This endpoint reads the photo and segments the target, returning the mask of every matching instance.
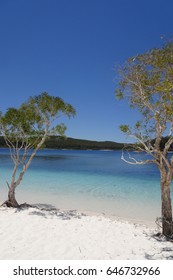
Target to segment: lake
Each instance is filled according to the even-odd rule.
[[[160,215],[161,202],[160,201],[160,176],[157,168],[153,165],[129,165],[121,160],[121,151],[95,151],[89,150],[85,151],[67,150],[40,150],[25,175],[21,184],[16,191],[16,197],[19,203],[25,202],[32,203],[37,203],[50,204],[62,209],[74,209],[109,214],[126,218],[141,220],[153,220]],[[5,201],[7,194],[7,186],[6,181],[10,182],[10,178],[12,167],[12,161],[10,157],[8,149],[0,149],[0,201]],[[146,158],[146,155],[133,152],[133,155],[137,158]]]

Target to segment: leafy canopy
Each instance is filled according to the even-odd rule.
[[[146,146],[144,144],[149,140],[151,145],[151,139],[158,139],[155,142],[155,148],[159,148],[161,140],[164,134],[169,134],[169,144],[172,143],[173,123],[173,42],[171,41],[159,48],[153,49],[143,54],[132,57],[125,63],[123,67],[119,69],[119,74],[121,78],[116,90],[116,96],[118,99],[127,98],[131,107],[137,108],[141,115],[141,120],[137,121],[137,122],[132,129],[129,125],[121,125],[120,127],[122,131],[136,139],[143,144],[144,150],[146,150]]]
[[[75,110],[70,104],[66,103],[59,97],[50,96],[48,93],[45,92],[37,96],[30,97],[28,101],[22,104],[18,109],[14,108],[9,108],[4,115],[1,112],[0,119],[0,128],[1,134],[5,139],[8,145],[12,146],[20,143],[21,146],[29,145],[33,147],[38,144],[43,136],[45,135],[46,137],[51,134],[55,134],[64,135],[66,128],[64,124],[59,124],[54,127],[53,128],[53,124],[55,120],[63,115],[70,117],[75,115]]]

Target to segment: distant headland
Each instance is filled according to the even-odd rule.
[[[50,136],[46,141],[44,147],[44,148],[53,149],[68,149],[85,150],[89,149],[94,150],[103,150],[101,149],[110,150],[119,150],[123,148],[124,146],[124,144],[111,141],[96,141],[90,140],[78,139],[67,137],[66,138],[58,136]],[[5,142],[2,136],[0,138],[0,147],[2,148],[7,147]]]
[[[136,146],[132,144],[113,142],[115,141],[98,141],[92,140],[78,139],[69,137],[55,136],[49,136],[49,138],[45,141],[44,148],[51,149],[65,149],[84,150],[89,150],[87,149],[96,150],[120,150],[124,148],[125,146],[130,148],[136,150]],[[2,136],[0,136],[0,148],[4,148],[7,147],[7,146]],[[168,137],[163,137],[161,143],[161,149],[163,149],[166,141]],[[173,145],[171,145],[170,151],[173,151]],[[155,140],[150,141],[151,142],[153,146]]]

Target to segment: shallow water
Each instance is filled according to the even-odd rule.
[[[52,204],[59,208],[71,208],[86,211],[101,212],[126,218],[132,218],[140,220],[153,220],[160,215],[160,176],[157,168],[153,165],[129,165],[121,160],[121,151],[85,151],[63,150],[43,150],[38,152],[24,178],[21,185],[17,190],[16,195],[19,202],[40,203]],[[12,167],[12,162],[7,149],[0,149],[0,201],[5,200],[7,191],[6,181],[10,182],[10,178]],[[137,159],[147,158],[145,154],[132,153]]]

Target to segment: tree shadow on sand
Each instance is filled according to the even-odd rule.
[[[73,218],[77,219],[81,219],[82,216],[87,216],[83,213],[77,212],[77,210],[61,210],[54,207],[53,205],[49,204],[33,204],[31,205],[24,203],[21,207],[16,209],[16,212],[24,211],[29,208],[31,210],[29,213],[29,215],[34,215],[39,216],[44,218],[48,218],[51,216],[55,216],[63,220],[69,220]]]
[[[157,260],[155,259],[159,260],[157,259],[162,260],[173,260],[173,249],[169,248],[170,247],[166,247],[160,250],[160,251],[156,253],[151,255],[152,254],[145,253],[145,259],[150,260]]]
[[[147,237],[155,239],[158,244],[160,244],[164,247],[160,248],[158,248],[158,251],[156,253],[152,254],[145,253],[145,258],[148,260],[153,260],[157,259],[164,260],[173,260],[173,241],[169,239],[168,239],[160,233],[156,233],[158,234],[154,234],[149,237],[149,236]],[[169,247],[170,243],[172,245]]]

